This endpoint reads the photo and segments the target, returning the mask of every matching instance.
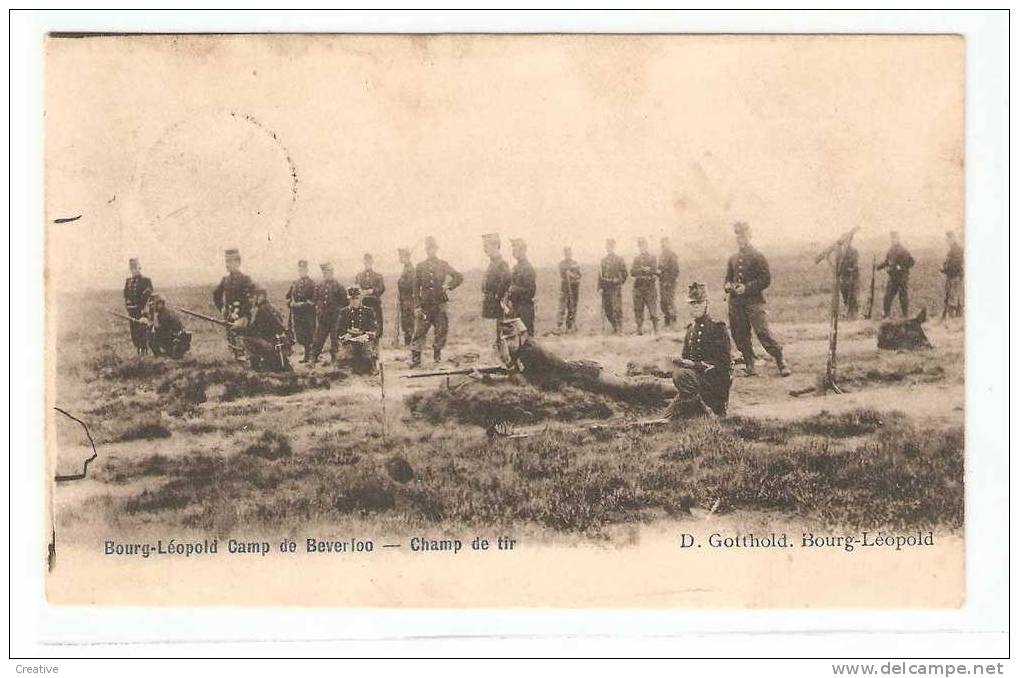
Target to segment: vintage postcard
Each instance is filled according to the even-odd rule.
[[[46,593],[51,604],[212,606],[687,608],[958,608],[965,600],[964,38],[929,35],[50,34],[45,40],[46,406]]]

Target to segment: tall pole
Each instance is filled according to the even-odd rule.
[[[840,309],[840,299],[839,276],[845,245],[840,243],[834,250],[834,280],[832,296],[828,354],[827,359],[825,381],[825,390],[829,389],[837,393],[842,393],[836,382],[837,358],[838,328]]]

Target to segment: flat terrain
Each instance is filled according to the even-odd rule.
[[[510,526],[519,533],[574,539],[624,539],[628,527],[698,519],[705,515],[870,528],[932,526],[962,528],[964,328],[961,321],[929,321],[925,329],[935,348],[919,352],[889,352],[876,349],[877,322],[858,320],[841,325],[839,365],[845,395],[789,395],[816,382],[825,365],[830,270],[804,255],[771,262],[775,282],[768,294],[770,316],[795,374],[783,380],[768,361],[753,379],[736,372],[728,418],[646,430],[589,431],[588,423],[653,416],[658,411],[568,389],[545,391],[504,378],[481,384],[466,378],[407,380],[407,351],[392,347],[394,294],[387,294],[384,389],[381,377],[357,377],[332,368],[296,366],[294,375],[253,374],[231,360],[219,329],[196,319],[187,323],[194,334],[193,351],[183,362],[135,358],[125,323],[102,312],[121,309],[118,291],[62,294],[51,320],[56,323],[55,405],[87,422],[100,454],[83,480],[57,484],[54,497],[57,528],[63,540],[86,541],[105,534],[140,535],[148,533],[283,534],[296,527],[348,529],[398,535],[424,530],[453,533],[467,526]],[[630,363],[662,363],[681,352],[682,331],[641,336],[603,336],[591,265],[586,267],[578,334],[560,337],[542,332],[554,326],[556,280],[551,270],[539,270],[538,325],[541,342],[564,357],[593,359],[622,374]],[[479,273],[472,271],[450,305],[452,330],[441,368],[493,364],[491,326],[479,318]],[[89,450],[80,426],[55,412],[56,473],[76,473]],[[913,275],[914,308],[940,315],[936,253],[927,255]],[[681,280],[704,279],[713,287],[715,317],[725,317],[719,292],[722,262],[684,264]],[[210,312],[210,286],[161,290],[173,305]],[[495,418],[539,434],[523,439],[487,439],[483,428]],[[270,298],[282,309],[283,283],[270,284]],[[625,294],[628,329],[633,330],[628,286]],[[884,279],[879,273],[877,307]]]

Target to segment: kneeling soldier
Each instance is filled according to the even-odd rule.
[[[672,379],[679,393],[668,408],[668,417],[683,418],[705,414],[710,415],[725,416],[731,383],[731,368],[730,341],[725,323],[713,320],[709,315],[707,290],[704,284],[695,282],[690,285],[687,300],[692,321],[687,327],[681,359],[675,361],[677,366]]]
[[[290,371],[289,355],[291,346],[286,327],[281,317],[268,300],[266,290],[256,285],[252,291],[253,315],[250,322],[243,318],[233,322],[233,331],[241,338],[248,357],[251,368],[260,371]]]
[[[377,359],[378,326],[374,309],[362,304],[362,290],[358,287],[350,287],[347,291],[350,304],[339,312],[337,323],[337,332],[340,337],[341,351],[341,362],[349,364],[355,373],[364,374],[374,373]]]
[[[149,301],[150,312],[149,345],[154,356],[165,356],[175,359],[181,359],[190,350],[191,340],[191,334],[185,330],[178,316],[171,310],[167,308],[163,297],[159,294],[152,294]]]

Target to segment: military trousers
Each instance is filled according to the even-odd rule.
[[[412,298],[399,299],[399,316],[400,330],[403,336],[405,346],[410,345],[414,335],[415,328],[414,303]]]
[[[634,316],[638,331],[642,331],[644,322],[645,312],[645,308],[653,324],[657,327],[658,319],[657,311],[658,303],[658,297],[657,290],[654,284],[643,286],[639,286],[635,284],[633,288],[633,306]]]
[[[945,286],[945,302],[943,313],[943,317],[946,315],[953,317],[961,317],[963,312],[963,276],[954,276],[952,277],[946,277]]]
[[[141,323],[133,322],[129,322],[129,326],[132,342],[134,346],[139,352],[143,353],[147,352],[149,340],[149,327]],[[142,311],[135,309],[128,309],[128,315],[133,318],[140,319],[142,316]]]
[[[291,309],[294,335],[294,340],[305,348],[306,353],[310,351],[315,338],[316,318],[316,312],[314,308],[310,306],[299,306]]]
[[[383,335],[384,323],[382,303],[380,298],[373,295],[366,295],[362,302],[364,306],[373,309],[376,318],[377,330],[376,336],[380,339]]]
[[[415,329],[412,341],[412,350],[417,353],[423,352],[428,332],[434,328],[433,339],[433,350],[441,350],[446,344],[448,333],[448,317],[445,303],[421,305],[422,314],[415,316]]]
[[[766,352],[774,358],[780,365],[784,364],[782,346],[770,331],[765,303],[745,303],[734,299],[730,297],[728,305],[728,315],[731,334],[734,343],[744,358],[744,363],[748,368],[753,366],[756,358],[753,346],[752,333],[756,335]]]
[[[338,361],[343,364],[349,365],[354,372],[360,374],[369,374],[373,372],[375,367],[377,352],[375,341],[362,342],[346,341],[342,343]]]
[[[898,298],[903,319],[908,317],[909,309],[908,276],[904,277],[894,277],[890,276],[887,281],[883,304],[883,314],[886,318],[890,316],[893,303],[897,295]]]
[[[666,327],[670,327],[676,322],[677,318],[675,297],[676,281],[672,280],[661,279],[660,284],[660,306],[663,316],[664,323]]]
[[[558,310],[557,315],[557,326],[561,328],[565,325],[566,330],[572,330],[576,328],[576,316],[579,297],[579,283],[572,283],[568,284],[562,284],[560,289]]]
[[[339,342],[337,334],[337,325],[339,309],[335,310],[321,311],[317,313],[316,322],[316,332],[314,342],[309,359],[312,362],[316,361],[320,355],[325,345],[327,337],[330,343],[329,351],[334,361],[339,348]]]
[[[278,372],[291,370],[290,365],[285,354],[281,356],[276,342],[259,337],[242,336],[242,340],[252,369]]]
[[[527,329],[530,336],[535,336],[535,305],[533,300],[519,300],[512,303],[513,313],[522,321]]]
[[[614,333],[618,333],[621,331],[623,314],[622,303],[622,291],[621,286],[616,285],[602,287],[602,305],[603,313],[610,323]]]
[[[670,406],[669,415],[675,417],[685,417],[706,414],[704,410],[705,406],[719,416],[725,416],[731,385],[731,377],[728,370],[718,372],[719,368],[706,372],[689,368],[679,367],[673,372],[673,382],[679,394]]]
[[[840,291],[842,302],[845,307],[846,317],[850,319],[856,319],[858,312],[858,301],[859,279],[857,275],[840,280]]]

